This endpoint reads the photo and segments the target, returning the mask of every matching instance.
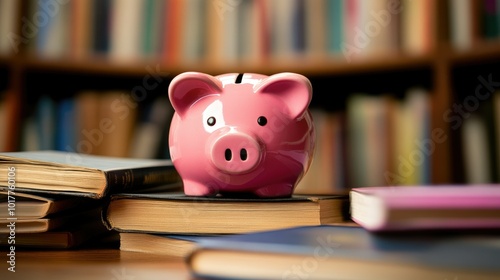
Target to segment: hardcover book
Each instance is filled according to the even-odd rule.
[[[488,185],[449,185],[427,186],[396,186],[355,188],[350,191],[350,204],[352,220],[369,230],[376,231],[404,230],[451,229],[477,229],[500,228],[500,185]]]
[[[82,208],[97,204],[93,199],[84,197],[70,196],[51,194],[39,195],[19,192],[15,191],[10,193],[6,190],[0,190],[0,219],[12,217],[19,219],[33,219],[42,218],[47,216],[65,211],[72,211],[73,209]]]
[[[290,198],[253,199],[249,198],[199,197],[186,196],[182,193],[169,192],[169,193],[116,194],[111,196],[106,218],[110,228],[122,232],[174,233],[179,234],[230,234],[284,228],[297,226],[339,223],[345,222],[348,209],[348,195],[313,196],[301,195],[295,195]]]
[[[171,160],[123,158],[117,157],[97,156],[77,153],[46,150],[48,151],[15,152],[0,153],[0,168],[7,170],[7,168],[16,169],[10,179],[8,172],[0,172],[0,189],[6,190],[13,189],[6,183],[11,179],[15,181],[14,189],[19,191],[51,193],[84,196],[99,199],[110,193],[121,191],[142,191],[152,187],[156,187],[164,185],[168,188],[171,184],[180,182],[180,178],[173,165]]]
[[[15,243],[15,246],[20,248],[39,249],[66,249],[87,246],[109,246],[117,247],[115,244],[118,239],[118,234],[113,231],[109,231],[104,225],[101,220],[93,219],[86,222],[70,225],[64,225],[61,227],[54,230],[39,232],[32,232],[26,233],[20,232],[16,232],[15,239],[8,239],[11,237],[10,233],[0,233],[0,246],[9,246]],[[10,243],[8,242],[11,240],[15,240]]]
[[[139,252],[169,256],[175,259],[185,259],[197,246],[197,241],[203,238],[207,238],[209,235],[186,235],[164,234],[155,234],[136,232],[119,232],[120,246],[120,250],[123,251]]]
[[[499,279],[500,238],[497,233],[472,235],[466,234],[413,234],[376,235],[360,227],[336,226],[310,226],[212,238],[198,241],[198,246],[189,256],[187,261],[190,271],[196,276],[212,279],[380,279],[386,280],[407,279]]]
[[[100,222],[103,226],[104,224],[102,217],[103,215],[103,206],[98,205],[93,207],[89,207],[86,209],[80,209],[72,211],[66,211],[45,217],[41,218],[20,218],[12,217],[0,219],[0,233],[4,233],[8,234],[12,232],[19,233],[41,233],[60,229],[64,227],[73,226],[81,223],[94,222]]]

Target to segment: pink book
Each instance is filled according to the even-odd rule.
[[[482,185],[447,185],[425,186],[395,186],[375,187],[353,188],[350,193],[350,208],[352,220],[368,230],[373,231],[412,230],[447,229],[477,229],[500,228],[500,185],[492,184]]]

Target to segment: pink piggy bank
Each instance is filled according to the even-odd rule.
[[[270,76],[255,74],[227,74],[216,76],[195,72],[186,72],[175,77],[169,86],[169,98],[175,111],[169,133],[169,146],[171,158],[175,167],[182,179],[185,194],[191,196],[244,196],[266,198],[291,196],[296,185],[309,168],[312,158],[315,141],[314,127],[308,107],[312,97],[312,88],[308,79],[302,75],[291,73],[281,73]]]

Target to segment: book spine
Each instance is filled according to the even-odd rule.
[[[344,2],[341,0],[328,0],[327,4],[328,14],[328,27],[329,33],[328,48],[331,54],[337,54],[342,53],[342,47],[344,35],[344,17],[343,19]]]
[[[151,187],[175,183],[180,181],[180,177],[174,168],[167,170],[163,167],[151,167],[122,170],[116,170],[106,171],[105,173],[107,184],[105,191],[102,195],[104,196],[111,193],[121,192],[138,191]]]
[[[55,121],[55,150],[65,151],[70,147],[75,147],[76,145],[75,134],[76,136],[75,119],[75,103],[73,98],[66,98],[59,103],[56,107],[57,113],[57,117]]]
[[[3,34],[0,37],[0,55],[12,55],[16,49],[12,47],[11,40],[12,33],[16,33],[16,17],[20,5],[19,4],[20,1],[14,0],[4,0],[0,2],[0,34]]]
[[[93,4],[93,13],[94,17],[93,19],[94,23],[93,30],[93,51],[98,54],[102,55],[106,55],[109,51],[110,19],[111,0],[100,0],[96,1],[94,0]]]
[[[497,17],[498,17],[496,9],[496,4],[495,0],[484,0],[483,3],[483,10],[484,32],[484,36],[486,39],[490,39],[495,38],[498,36],[498,32]]]
[[[155,46],[154,42],[156,34],[155,33],[156,29],[155,22],[156,24],[155,10],[156,6],[155,5],[155,0],[146,0],[144,4],[145,5],[143,13],[145,14],[145,16],[143,23],[142,38],[142,42],[141,46],[142,48],[142,52],[146,57],[155,53]]]

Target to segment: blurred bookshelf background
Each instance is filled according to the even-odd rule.
[[[173,111],[167,98],[168,83],[175,75],[187,71],[199,71],[215,75],[233,72],[250,72],[268,74],[295,72],[307,76],[313,84],[314,96],[310,107],[317,127],[317,150],[310,170],[297,190],[328,193],[358,186],[500,182],[500,0],[456,0],[444,1],[422,0],[233,0],[0,0],[0,151],[52,149],[125,157],[152,158],[168,158],[168,128]]]

